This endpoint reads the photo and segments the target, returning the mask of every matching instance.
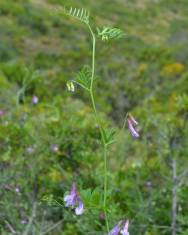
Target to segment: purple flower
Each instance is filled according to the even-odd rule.
[[[123,235],[129,235],[128,228],[129,224],[129,220],[126,220],[123,228],[120,233]]]
[[[20,189],[21,188],[17,187],[15,188],[15,192],[19,194],[20,193]]]
[[[129,220],[127,220],[124,222],[120,221],[110,232],[108,235],[119,235],[119,233],[123,235],[129,235],[128,228],[129,224]]]
[[[37,96],[33,95],[32,100],[32,104],[37,104],[39,100]]]
[[[75,213],[76,215],[80,215],[83,214],[84,210],[84,206],[81,200],[79,193],[77,191],[75,182],[74,184],[73,182],[70,193],[64,197],[65,206],[67,207],[71,207],[72,209],[75,208]],[[76,208],[74,207],[77,206]]]
[[[120,227],[118,223],[109,233],[108,235],[118,235],[120,231]]]
[[[67,207],[71,206],[73,209],[76,203],[77,197],[77,195],[76,187],[75,183],[73,183],[71,189],[70,193],[64,197],[65,206]]]
[[[129,114],[127,120],[128,124],[128,128],[130,132],[133,137],[138,138],[140,136],[138,132],[135,127],[138,123],[134,118],[133,116]]]
[[[5,113],[3,110],[0,110],[0,116],[3,116]]]
[[[83,214],[84,210],[84,206],[79,195],[78,194],[77,201],[78,199],[78,204],[75,210],[76,215],[80,215]]]

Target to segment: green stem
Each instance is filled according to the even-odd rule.
[[[103,148],[104,165],[104,190],[103,207],[105,217],[106,227],[106,228],[109,233],[109,226],[107,213],[106,208],[107,189],[107,147],[105,143],[104,135],[102,129],[102,128],[99,117],[98,118],[98,114],[97,112],[94,98],[93,93],[94,92],[90,90],[90,97],[92,102],[92,106],[94,111],[96,121],[99,126],[99,130],[101,135],[101,140]]]
[[[101,137],[101,140],[103,148],[104,166],[104,194],[103,207],[105,218],[107,232],[109,233],[109,226],[107,213],[106,208],[107,189],[107,146],[106,144],[102,126],[101,121],[98,115],[95,102],[93,90],[93,86],[95,71],[95,60],[96,42],[95,35],[90,25],[88,24],[87,24],[89,29],[92,36],[92,43],[93,41],[92,50],[92,69],[91,82],[89,91],[93,109],[94,111],[95,118],[97,123],[98,124]]]
[[[104,152],[104,155],[103,153],[104,157],[104,199],[103,204],[105,217],[106,225],[106,227],[109,234],[109,228],[108,217],[106,209],[106,205],[107,191],[107,149],[106,145],[104,145],[104,150],[103,148]]]
[[[92,46],[92,74],[90,87],[90,91],[93,92],[93,86],[95,71],[95,58],[96,42],[95,35],[90,25],[88,23],[88,27],[90,31],[92,38],[93,45]],[[95,107],[95,111],[96,113],[96,109]]]

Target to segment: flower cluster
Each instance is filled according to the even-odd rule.
[[[128,124],[128,128],[130,132],[133,137],[138,138],[140,136],[137,129],[134,127],[139,124],[138,123],[131,114],[128,114],[127,122]]]
[[[129,224],[129,220],[127,220],[124,222],[120,221],[109,233],[108,235],[119,235],[119,233],[122,235],[129,235],[128,228]]]
[[[75,213],[76,215],[80,215],[83,214],[84,210],[84,206],[82,201],[81,200],[80,196],[76,188],[76,184],[74,183],[73,182],[70,193],[64,197],[65,206],[67,207],[71,207],[73,209],[75,208]],[[74,207],[76,206],[76,208]]]

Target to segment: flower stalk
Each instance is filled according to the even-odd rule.
[[[101,122],[97,111],[96,106],[94,95],[93,87],[95,72],[95,60],[96,42],[96,38],[94,33],[89,23],[87,25],[91,34],[92,38],[92,70],[90,87],[89,92],[92,105],[96,121],[96,122],[99,127],[99,129],[101,137],[101,143],[103,148],[104,170],[104,180],[103,184],[104,189],[103,202],[103,207],[105,218],[105,220],[107,232],[109,232],[109,226],[107,212],[106,207],[107,189],[107,145],[105,139]]]

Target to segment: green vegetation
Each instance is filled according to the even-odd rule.
[[[88,9],[91,13],[91,25],[100,33],[104,30],[103,26],[119,28],[126,34],[123,38],[108,41],[97,39],[96,56],[96,74],[94,85],[94,94],[99,117],[104,127],[110,126],[116,132],[114,144],[109,146],[107,158],[108,162],[108,188],[106,195],[107,211],[110,230],[120,220],[130,218],[130,234],[143,235],[188,235],[188,229],[188,185],[186,179],[188,162],[187,158],[188,152],[188,61],[188,0],[173,1],[169,0],[126,0],[106,1],[82,0],[78,1],[68,0],[1,0],[0,5],[0,108],[4,113],[0,117],[0,234],[5,235],[10,234],[39,235],[43,234],[62,235],[101,235],[105,234],[105,217],[102,210],[99,206],[103,200],[103,161],[99,127],[96,123],[88,94],[76,85],[74,94],[67,91],[66,82],[81,78],[83,65],[91,65],[92,45],[87,28],[81,23],[63,13],[63,6],[70,6]],[[70,188],[72,182],[76,182],[85,207],[85,213],[79,217],[63,206],[63,196]],[[126,115],[130,111],[139,122],[140,139],[133,139],[126,127],[122,128]],[[33,95],[39,98],[35,105],[32,101]]]

